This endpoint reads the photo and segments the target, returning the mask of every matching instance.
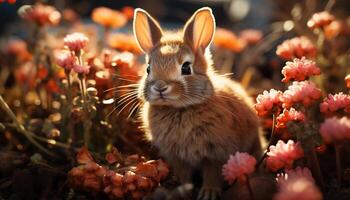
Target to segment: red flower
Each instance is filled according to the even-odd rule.
[[[282,70],[282,75],[283,73],[284,77],[281,82],[287,82],[292,79],[296,80],[297,81],[302,81],[309,77],[309,76],[318,75],[321,73],[320,69],[317,67],[315,62],[311,60],[309,60],[304,57],[300,58],[302,59],[295,58],[292,62],[286,62],[286,66],[284,66]]]
[[[295,121],[304,121],[305,117],[305,115],[301,112],[297,111],[293,108],[289,109],[291,110],[284,109],[283,113],[282,113],[276,118],[277,122],[276,127],[279,128],[285,128],[288,122]]]
[[[315,13],[307,23],[307,26],[311,29],[319,28],[323,28],[325,26],[330,24],[335,18],[335,17],[328,12],[326,11],[322,11],[324,12]]]
[[[320,89],[317,88],[313,83],[306,81],[299,82],[295,81],[294,81],[283,94],[282,98],[283,106],[284,108],[288,108],[292,106],[297,103],[301,103],[306,107],[310,105],[316,100],[320,98],[322,94]]]
[[[19,12],[18,10],[20,16],[24,19],[35,22],[36,23],[41,26],[46,25],[58,25],[60,21],[61,17],[61,15],[54,7],[45,5],[38,3],[33,6],[27,5],[20,7]]]
[[[272,145],[269,147],[269,151],[267,152],[266,165],[271,171],[275,172],[280,169],[285,168],[289,169],[293,166],[294,161],[304,156],[304,152],[299,143],[294,143],[294,141],[290,140],[286,143],[285,143],[281,140],[279,140],[276,145],[276,146]]]
[[[350,88],[350,74],[349,74],[344,78],[346,79],[344,79],[347,87]]]
[[[281,105],[281,101],[282,93],[283,92],[272,89],[269,91],[264,91],[263,94],[258,95],[256,99],[257,102],[254,106],[255,110],[256,110],[258,115],[261,116],[263,116],[267,114],[272,111],[273,108],[277,106],[277,107]]]
[[[301,57],[313,58],[315,57],[317,52],[316,47],[312,44],[310,40],[303,36],[299,37],[297,37],[287,40],[285,40],[282,44],[277,47],[276,54],[281,57],[287,60],[289,60],[295,58],[303,58]]]
[[[329,143],[337,141],[342,141],[345,139],[350,139],[350,119],[346,117],[339,118],[335,117],[333,117],[325,120],[325,122],[321,125],[320,129],[320,133],[325,143]]]
[[[256,159],[252,156],[247,153],[244,153],[236,152],[234,156],[230,154],[230,157],[226,164],[223,166],[222,171],[224,178],[227,182],[228,181],[231,185],[237,178],[239,182],[245,182],[246,180],[246,176],[250,175],[251,174],[255,171]]]
[[[241,31],[239,35],[240,39],[244,40],[248,44],[255,44],[261,41],[263,37],[263,35],[262,31],[254,29],[246,29],[242,31]]]
[[[326,97],[320,105],[320,111],[323,113],[331,113],[344,109],[345,112],[350,113],[350,96],[342,93],[343,92],[336,94],[335,95],[329,94],[327,98]]]

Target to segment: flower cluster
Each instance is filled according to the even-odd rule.
[[[350,96],[342,93],[343,92],[334,95],[330,94],[329,94],[327,98],[326,97],[320,105],[320,112],[328,114],[336,112],[340,110],[344,110],[346,113],[350,113]]]
[[[283,92],[272,89],[269,91],[265,91],[256,98],[256,102],[257,102],[254,106],[255,110],[256,110],[258,115],[261,116],[263,116],[269,113],[275,108],[279,107],[281,104],[282,93]]]
[[[323,28],[325,26],[330,24],[335,18],[335,17],[328,12],[326,11],[322,11],[324,12],[315,13],[307,23],[307,25],[310,29]]]
[[[77,160],[80,165],[71,169],[68,174],[70,185],[77,189],[91,192],[95,194],[103,192],[107,194],[112,199],[118,199],[130,197],[133,199],[141,199],[146,194],[150,192],[158,185],[160,181],[167,177],[169,170],[168,165],[161,160],[152,160],[145,162],[140,162],[134,167],[129,167],[122,171],[116,171],[108,169],[97,164],[93,159],[91,155],[86,148],[82,148],[78,153]]]
[[[235,155],[230,155],[230,157],[226,164],[223,166],[222,173],[224,177],[224,179],[230,183],[231,184],[237,179],[239,182],[244,183],[249,175],[253,173],[255,171],[256,159],[252,156],[247,153],[244,153],[236,152]]]
[[[305,107],[310,106],[314,101],[319,99],[322,95],[321,90],[316,87],[312,82],[306,81],[302,81],[300,82],[294,81],[283,94],[282,98],[283,103],[283,107],[288,108],[298,103],[302,103]]]
[[[310,40],[303,36],[299,37],[297,37],[287,40],[285,40],[282,44],[277,47],[276,54],[281,57],[287,60],[290,60],[294,58],[303,58],[301,57],[313,58],[315,57],[317,52],[316,48],[312,43]]]
[[[286,66],[282,69],[282,73],[284,77],[281,82],[287,82],[292,79],[296,80],[297,81],[302,81],[311,76],[315,75],[319,75],[321,72],[319,68],[317,67],[315,62],[311,60],[309,60],[304,57],[300,58],[302,59],[295,58],[292,62],[286,62]]]
[[[286,127],[288,122],[295,121],[303,121],[305,120],[305,116],[302,112],[298,111],[297,111],[293,108],[288,109],[290,110],[284,109],[283,111],[276,119],[277,121],[276,128],[284,128]]]
[[[279,140],[276,145],[272,145],[269,147],[269,151],[267,152],[266,165],[271,171],[275,172],[280,169],[285,168],[290,169],[292,166],[295,160],[302,158],[304,156],[304,152],[299,143],[294,143],[294,141],[290,140],[286,143],[282,142],[284,141]]]
[[[345,139],[350,139],[350,119],[346,117],[339,118],[335,117],[333,117],[325,120],[325,122],[321,124],[320,131],[320,133],[323,139],[326,143],[329,143],[341,141]]]
[[[53,7],[38,3],[39,4],[33,5],[35,6],[26,5],[22,6],[18,11],[20,16],[24,19],[34,22],[40,26],[47,25],[58,25],[60,21],[61,17],[61,14]]]

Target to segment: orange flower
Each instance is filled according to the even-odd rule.
[[[129,6],[126,6],[122,8],[122,11],[124,14],[128,19],[132,19],[134,14],[134,8]]]
[[[330,24],[325,26],[324,29],[324,33],[326,38],[329,39],[335,38],[335,37],[339,35],[339,34],[342,30],[342,23],[339,21],[336,20],[330,23]]]
[[[350,74],[348,74],[345,78],[346,85],[349,89],[350,87]]]
[[[135,38],[131,35],[130,35],[118,33],[110,36],[107,41],[108,41],[108,45],[112,48],[116,49],[120,51],[127,51],[136,54],[141,54],[142,52],[137,43],[136,42]]]
[[[239,52],[243,50],[245,48],[246,44],[243,40],[239,39],[233,32],[226,29],[221,28],[217,28],[216,31],[216,33],[213,40],[213,44],[218,47],[230,50],[234,52]]]
[[[91,17],[94,22],[99,24],[107,28],[119,28],[123,26],[127,23],[128,19],[124,14],[118,11],[105,7],[98,7],[93,10],[92,15]]]

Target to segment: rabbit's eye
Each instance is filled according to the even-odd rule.
[[[191,63],[190,62],[187,62],[183,63],[181,70],[182,75],[190,75],[191,73],[191,66],[190,68]]]
[[[150,72],[150,63],[149,65],[148,63],[147,67],[146,71],[147,69],[147,74],[151,73]]]

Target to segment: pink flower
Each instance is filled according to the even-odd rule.
[[[289,109],[291,110],[284,109],[283,113],[282,113],[276,118],[277,122],[276,127],[279,128],[285,128],[288,122],[295,121],[304,121],[305,117],[305,116],[302,112],[298,111],[297,111],[293,108]]]
[[[325,120],[325,122],[321,124],[320,129],[320,133],[325,143],[331,143],[335,141],[341,141],[345,139],[350,139],[350,119],[346,117],[339,118],[335,117],[333,117]]]
[[[320,89],[317,88],[313,83],[306,81],[299,82],[295,81],[294,81],[283,94],[282,98],[283,106],[284,108],[288,108],[292,106],[297,103],[301,103],[306,107],[310,105],[316,100],[320,98],[322,94]]]
[[[266,164],[269,169],[274,172],[278,170],[283,168],[287,168],[287,169],[292,167],[294,161],[304,156],[304,152],[299,143],[294,143],[294,141],[290,140],[286,143],[285,143],[281,140],[279,140],[276,145],[276,146],[272,145],[269,147],[269,151],[267,153]]]
[[[307,25],[310,29],[321,28],[325,26],[330,24],[335,18],[335,17],[328,12],[326,11],[322,11],[324,12],[315,13],[307,23]]]
[[[84,65],[76,64],[73,66],[73,69],[76,73],[81,74],[88,74],[90,70],[90,66],[88,65]]]
[[[59,24],[61,17],[61,15],[54,7],[45,5],[38,3],[33,6],[27,5],[21,6],[18,12],[20,16],[24,19],[35,22],[36,23],[41,26],[46,25],[55,25]]]
[[[320,191],[313,181],[306,177],[298,177],[300,176],[293,178],[289,178],[285,181],[279,181],[278,183],[279,189],[278,193],[274,196],[274,200],[322,200],[322,195]]]
[[[315,57],[317,52],[316,48],[309,39],[308,39],[304,36],[300,36],[302,37],[297,37],[287,40],[285,40],[282,44],[277,47],[276,54],[281,57],[287,60],[289,60],[295,58],[301,58],[304,56],[308,58],[313,58]]]
[[[319,68],[317,67],[315,62],[311,60],[309,60],[304,57],[300,58],[302,59],[295,58],[292,62],[286,62],[286,66],[282,68],[282,73],[284,77],[281,82],[287,82],[292,79],[296,80],[297,81],[302,81],[309,77],[310,76],[315,75],[319,75],[321,72]]]
[[[80,33],[74,33],[67,35],[64,39],[64,45],[68,47],[71,51],[78,52],[87,46],[89,40],[84,34]]]
[[[350,96],[342,93],[343,92],[334,95],[330,94],[329,94],[327,98],[325,98],[323,102],[320,105],[320,111],[323,113],[332,113],[342,109],[344,109],[345,112],[350,113]]]
[[[249,44],[255,44],[261,41],[263,37],[263,35],[262,31],[255,29],[246,29],[244,30],[239,33],[239,37],[243,40],[247,42]]]
[[[277,178],[276,179],[278,183],[284,182],[291,179],[306,178],[313,182],[315,182],[314,177],[313,179],[312,174],[310,170],[306,167],[300,168],[302,167],[296,167],[295,169],[287,170],[286,169],[286,173],[282,174],[277,174]]]
[[[269,91],[264,91],[263,94],[258,95],[256,99],[257,103],[254,106],[255,110],[256,110],[258,115],[261,116],[263,116],[269,113],[273,108],[273,107],[281,105],[281,101],[282,93],[283,92],[272,89]]]
[[[236,152],[234,156],[230,154],[230,157],[227,163],[223,166],[222,173],[224,177],[224,179],[230,183],[231,185],[237,178],[239,182],[244,182],[246,181],[246,177],[255,171],[256,159],[252,156],[247,153],[244,153]]]
[[[72,69],[75,63],[75,57],[74,57],[69,53],[71,52],[63,51],[61,52],[57,55],[56,60],[57,65],[58,65],[63,68],[67,70],[68,70]]]

